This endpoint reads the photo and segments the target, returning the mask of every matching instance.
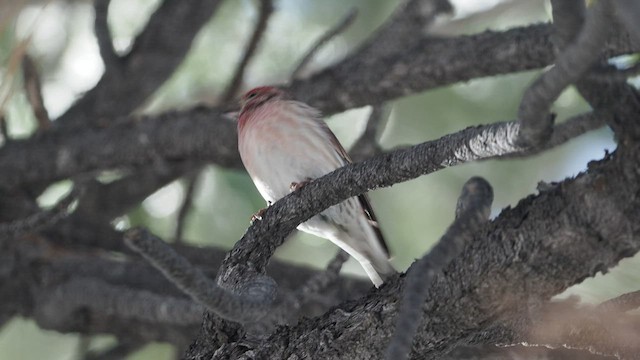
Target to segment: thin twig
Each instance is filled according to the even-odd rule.
[[[107,19],[108,17],[108,10],[111,0],[96,0],[94,4],[95,17],[94,30],[101,56],[106,68],[112,69],[121,67],[122,65],[120,56],[116,52],[113,46],[113,40],[109,28]]]
[[[384,105],[373,105],[372,109],[366,124],[365,129],[361,135],[350,149],[350,154],[355,161],[359,161],[371,156],[381,153],[382,149],[379,144],[378,140],[383,130],[389,115],[388,107]]]
[[[39,130],[47,130],[51,125],[51,121],[45,106],[41,90],[41,80],[35,64],[29,55],[26,53],[22,60],[25,94],[31,106],[37,121]]]
[[[624,294],[612,299],[603,302],[596,307],[600,310],[608,311],[625,312],[639,308],[640,308],[640,290]]]
[[[607,20],[608,6],[605,1],[598,1],[588,13],[584,28],[573,43],[568,46],[557,58],[555,66],[535,80],[533,84],[526,90],[519,107],[518,114],[520,129],[517,140],[517,144],[523,147],[539,145],[548,139],[553,129],[553,117],[549,115],[549,110],[552,104],[566,87],[575,82],[596,62],[610,33],[610,27]]]
[[[176,227],[174,235],[174,242],[177,244],[183,244],[183,235],[186,219],[192,207],[194,195],[199,182],[200,174],[201,169],[199,169],[188,175],[186,179],[187,183],[185,195],[176,220]]]
[[[397,319],[396,329],[386,353],[386,358],[390,360],[404,359],[408,357],[412,342],[423,315],[422,308],[430,286],[435,276],[458,255],[472,238],[474,234],[489,218],[491,204],[493,200],[493,191],[489,183],[478,177],[473,177],[464,186],[459,201],[460,214],[436,245],[422,258],[413,265],[408,272],[404,293]]]
[[[317,294],[328,287],[331,283],[337,279],[340,271],[344,263],[349,259],[349,254],[342,250],[339,250],[335,257],[328,263],[326,270],[316,274],[307,281],[297,292],[297,297],[300,304],[304,304],[312,295]]]
[[[34,232],[54,224],[69,215],[70,211],[71,211],[70,206],[81,194],[81,189],[74,187],[71,192],[61,199],[56,205],[49,209],[42,210],[25,218],[20,219],[7,223],[0,223],[0,240],[15,238],[23,234],[30,232]]]
[[[231,101],[239,90],[246,68],[257,49],[266,31],[269,19],[274,9],[272,0],[258,0],[260,3],[260,10],[258,20],[253,33],[238,66],[237,66],[230,82],[221,98],[223,103]]]
[[[31,35],[26,38],[21,40],[11,51],[3,75],[2,82],[0,82],[0,113],[3,113],[6,105],[12,96],[14,87],[16,83],[15,78],[23,59],[32,40]]]
[[[349,28],[356,18],[358,13],[357,8],[352,8],[343,18],[320,37],[312,46],[303,57],[293,71],[290,77],[291,80],[299,78],[302,72],[320,49],[328,42]]]
[[[5,114],[4,113],[0,113],[0,136],[2,136],[2,140],[6,143],[9,139],[8,128]]]
[[[236,294],[220,287],[212,280],[206,277],[199,269],[195,267],[185,258],[179,255],[163,241],[159,239],[144,229],[131,229],[124,235],[128,246],[142,255],[167,278],[195,301],[225,319],[242,323],[256,322],[265,316],[275,297],[276,286],[272,279],[265,276],[257,276],[247,281]]]
[[[76,345],[75,354],[75,358],[78,359],[86,359],[86,356],[89,351],[89,348],[91,344],[91,336],[82,334],[84,335],[79,336],[77,347]]]
[[[88,352],[82,360],[117,360],[124,359],[141,348],[147,344],[136,342],[137,343],[120,341],[117,344],[105,350],[99,352],[95,351]]]

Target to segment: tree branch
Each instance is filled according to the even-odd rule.
[[[94,26],[94,31],[100,52],[101,57],[108,71],[122,71],[122,60],[115,51],[111,34],[109,28],[107,18],[108,20],[108,10],[111,0],[96,0],[94,4],[95,19]]]
[[[266,315],[275,296],[275,283],[270,278],[262,277],[250,280],[234,294],[220,287],[193,266],[187,260],[176,253],[161,240],[153,236],[147,231],[140,229],[134,229],[127,232],[125,236],[128,245],[145,257],[173,283],[199,303],[203,305],[209,310],[226,319],[243,323],[256,322]]]
[[[259,16],[255,28],[243,55],[224,93],[221,98],[223,103],[231,101],[239,90],[246,68],[257,49],[266,31],[269,19],[273,11],[273,5],[272,0],[256,0],[260,2]]]
[[[38,311],[35,316],[41,326],[48,328],[61,328],[65,322],[72,318],[71,314],[84,309],[125,320],[143,321],[149,323],[159,323],[165,325],[194,326],[200,323],[204,309],[205,308],[187,299],[181,298],[172,298],[166,295],[159,295],[146,291],[113,286],[96,279],[77,277],[59,286],[36,299]]]
[[[52,125],[46,108],[44,105],[44,101],[41,90],[42,87],[40,77],[36,65],[29,55],[26,53],[22,60],[23,73],[25,93],[28,100],[31,106],[38,124],[38,128],[41,130],[46,130]]]
[[[335,257],[329,262],[325,271],[320,272],[311,277],[297,292],[298,301],[303,304],[308,301],[310,297],[321,292],[323,290],[338,278],[341,269],[344,263],[349,259],[349,254],[342,250],[339,250]]]
[[[637,1],[631,0],[617,0],[612,2],[615,7],[616,15],[624,24],[634,38],[636,46],[640,46],[640,24],[638,24],[637,20],[640,15],[640,5]]]
[[[529,317],[541,303],[570,286],[616,264],[621,258],[633,255],[640,249],[640,227],[635,220],[640,214],[640,202],[627,194],[640,190],[638,172],[626,172],[623,167],[635,168],[640,156],[636,150],[633,158],[618,159],[617,153],[602,161],[590,163],[589,171],[550,190],[524,199],[513,209],[506,209],[484,230],[476,233],[468,248],[436,277],[428,291],[427,299],[423,308],[425,321],[419,328],[414,350],[424,358],[437,358],[460,344],[509,343],[526,340],[534,320]],[[257,349],[250,349],[255,356],[274,359],[291,356],[329,358],[339,356],[344,358],[380,356],[391,333],[393,320],[397,314],[400,289],[403,285],[403,278],[395,278],[357,302],[345,303],[317,319],[302,321],[294,327],[281,328]],[[360,186],[369,177],[363,176],[345,185],[343,177],[325,177],[290,195],[288,199],[298,198],[298,209],[302,215],[317,209],[302,200],[304,188],[310,194],[327,179],[342,184],[336,196],[348,197],[360,190],[342,191],[342,186]],[[289,200],[283,200],[271,206],[258,226],[269,226],[269,236],[279,236],[281,229],[296,221],[281,207]],[[232,346],[220,349],[219,356],[245,350]],[[243,250],[234,248],[229,258],[236,258]],[[270,217],[279,217],[283,225],[271,224]],[[314,200],[322,199],[325,194],[318,191]],[[413,171],[409,164],[402,163],[407,172]],[[357,347],[345,346],[355,342],[359,343]],[[398,160],[386,158],[391,164]],[[624,171],[627,176],[615,176]],[[244,259],[252,262],[253,256]],[[385,169],[378,167],[380,174]]]
[[[356,161],[360,161],[383,152],[383,151],[378,142],[378,139],[384,129],[389,115],[389,110],[387,106],[381,105],[374,105],[372,109],[363,132],[353,145],[349,151],[352,157]]]
[[[385,102],[404,96],[476,78],[507,74],[535,69],[550,65],[555,59],[554,49],[551,41],[552,26],[548,24],[538,24],[498,32],[486,31],[479,34],[460,36],[448,39],[422,38],[413,46],[383,57],[371,57],[362,52],[357,52],[341,62],[317,73],[307,79],[295,81],[287,88],[287,92],[297,95],[300,100],[321,110],[327,115],[358,107]],[[616,28],[611,31],[615,34],[605,46],[605,56],[614,56],[637,51],[623,30]]]
[[[184,225],[185,225],[186,219],[190,211],[193,204],[193,199],[197,188],[199,183],[199,179],[202,175],[201,168],[188,175],[185,179],[187,183],[184,198],[178,212],[176,220],[176,227],[174,233],[174,242],[180,244],[183,242]]]
[[[640,110],[640,96],[634,88],[630,86],[624,81],[599,82],[586,77],[577,82],[576,86],[579,92],[594,109],[611,111],[612,115],[607,123],[612,129],[618,139],[619,144],[624,145],[632,143],[633,139],[640,139],[640,128],[636,126],[635,118]],[[578,0],[557,1],[552,0],[552,7],[555,24],[557,28],[556,41],[558,48],[562,49],[575,37],[584,20],[585,2]],[[608,20],[615,25],[611,16],[609,9],[607,9]],[[606,7],[612,4],[607,1],[602,1],[600,5]],[[615,29],[620,32],[624,29]]]
[[[201,107],[187,111],[170,113],[133,122],[121,123],[106,129],[82,129],[81,134],[70,132],[59,133],[52,130],[38,138],[11,142],[0,151],[0,188],[10,189],[20,184],[55,181],[79,174],[97,171],[145,165],[160,158],[170,161],[190,159],[197,161],[208,161],[225,167],[240,168],[241,164],[237,150],[236,124],[219,113],[211,113]],[[466,136],[499,136],[499,141],[489,143],[499,145],[504,149],[489,149],[489,155],[480,154],[473,160],[490,156],[501,155],[521,149],[514,145],[513,131],[519,130],[514,124],[504,123],[496,125],[486,125],[473,130],[467,129],[456,135],[460,140]],[[564,133],[551,139],[552,145],[568,135]],[[470,146],[483,148],[488,146],[481,143],[470,142]],[[450,137],[443,137],[438,141],[447,142]],[[594,115],[606,116],[604,111]],[[589,124],[597,125],[593,118]],[[461,146],[460,151],[469,152]],[[500,131],[507,132],[496,135]],[[52,157],[57,161],[50,161]]]
[[[356,18],[357,16],[357,8],[352,8],[343,18],[326,32],[316,41],[302,58],[292,72],[291,77],[292,80],[300,77],[301,74],[318,51],[320,49],[327,43],[350,27]]]
[[[7,223],[0,223],[0,242],[5,241],[29,232],[34,232],[40,230],[45,227],[50,226],[56,223],[67,216],[69,214],[71,204],[80,196],[81,190],[74,188],[71,192],[61,199],[56,205],[49,209],[39,211],[27,217]]]
[[[390,360],[399,360],[406,359],[410,351],[412,342],[422,318],[422,306],[435,276],[439,272],[461,253],[471,240],[474,234],[489,219],[491,204],[493,200],[493,190],[487,181],[481,178],[475,177],[467,181],[464,186],[458,202],[457,218],[442,237],[427,254],[415,263],[407,273],[402,301],[397,318],[396,328],[386,353],[386,358]]]
[[[534,322],[530,333],[527,337],[527,342],[532,346],[543,346],[547,348],[566,348],[586,350],[593,354],[612,355],[620,359],[635,359],[640,349],[640,345],[635,341],[640,335],[640,316],[614,311],[605,311],[601,308],[588,305],[579,306],[570,299],[565,301],[551,302],[543,307]]]
[[[635,291],[633,292],[627,293],[612,299],[606,301],[598,305],[597,309],[607,312],[615,311],[616,312],[627,312],[636,309],[640,307],[640,291]]]
[[[552,130],[553,118],[547,115],[552,104],[567,86],[577,81],[599,58],[601,50],[609,35],[610,26],[608,22],[608,6],[605,1],[598,1],[588,13],[584,27],[574,42],[567,47],[558,57],[553,67],[537,79],[526,91],[522,99],[518,112],[518,117],[520,124],[520,129],[517,140],[517,144],[524,147],[540,144],[548,139]]]
[[[449,167],[467,162],[518,154],[526,151],[529,154],[543,149],[521,149],[513,144],[518,133],[518,125],[515,121],[468,128],[457,133],[407,148],[380,155],[362,162],[348,165],[315,180],[299,191],[293,192],[266,209],[262,221],[254,223],[236,245],[224,263],[222,274],[235,273],[238,277],[231,281],[236,282],[246,273],[262,273],[267,262],[275,250],[295,227],[321,211],[346,199],[376,188],[389,186]],[[583,127],[576,126],[576,121],[566,123],[563,128],[558,130],[554,142],[566,137],[566,132],[582,131]],[[250,268],[239,264],[251,264]],[[591,114],[577,117],[585,116],[590,120]]]
[[[112,123],[117,117],[129,114],[138,107],[156,91],[181,63],[198,31],[213,15],[219,4],[218,0],[199,0],[187,2],[176,0],[164,0],[156,11],[151,16],[145,28],[137,37],[129,53],[122,58],[122,66],[116,67],[107,66],[106,71],[96,86],[87,93],[56,121],[57,127],[74,127],[90,124],[105,126],[104,122]],[[103,55],[106,40],[104,34],[105,28],[102,20],[95,24],[99,29],[99,39]]]

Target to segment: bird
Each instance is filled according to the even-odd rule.
[[[320,111],[302,102],[294,100],[282,89],[271,86],[262,86],[251,89],[242,96],[237,126],[238,134],[238,148],[243,164],[256,187],[269,206],[277,200],[298,189],[311,181],[350,163],[351,159],[334,134],[323,120]],[[327,209],[298,226],[299,230],[331,241],[358,261],[374,285],[379,287],[387,277],[396,272],[390,262],[390,254],[367,194],[348,199]]]

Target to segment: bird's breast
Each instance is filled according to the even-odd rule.
[[[289,193],[291,183],[317,178],[342,166],[334,149],[318,130],[311,119],[308,123],[291,116],[281,115],[261,118],[260,121],[250,122],[242,129],[243,133],[239,142],[239,151],[246,168],[254,183],[261,194],[267,201],[276,201]]]

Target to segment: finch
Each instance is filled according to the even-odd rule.
[[[240,155],[246,169],[262,197],[270,204],[309,182],[350,163],[350,158],[333,133],[322,119],[319,111],[301,102],[290,99],[283,90],[273,87],[257,87],[247,92],[241,99],[242,108],[238,118],[238,143]],[[299,230],[330,240],[359,262],[375,286],[379,287],[383,282],[383,278],[396,272],[389,262],[389,252],[366,194],[362,194],[327,209],[298,226]]]

